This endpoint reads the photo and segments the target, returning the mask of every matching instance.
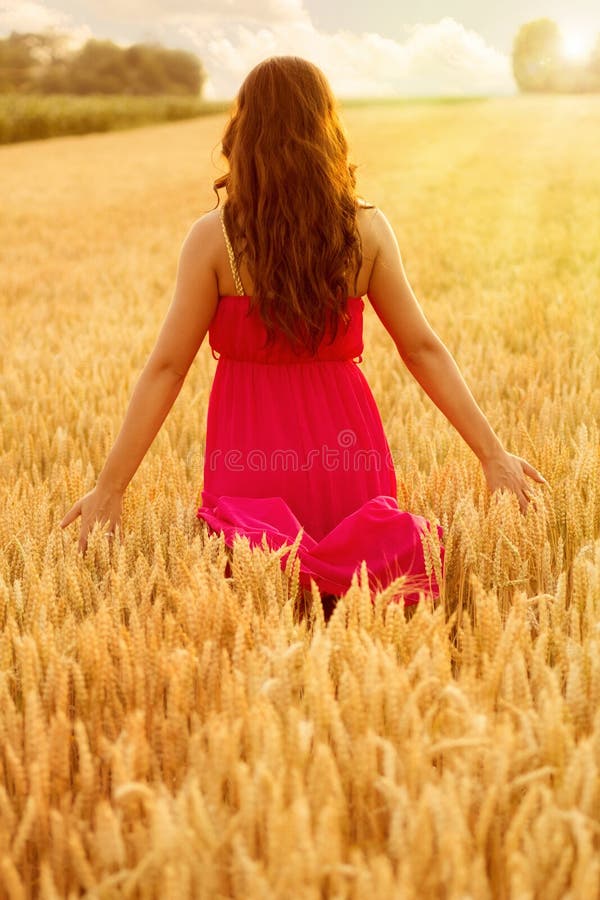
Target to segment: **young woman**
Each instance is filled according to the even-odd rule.
[[[79,548],[85,550],[88,532],[95,521],[109,522],[111,533],[120,521],[123,494],[174,402],[206,333],[218,361],[209,401],[202,501],[196,517],[212,532],[223,532],[229,547],[238,533],[259,545],[264,534],[272,548],[291,543],[304,528],[299,550],[302,586],[309,589],[311,577],[325,596],[343,594],[364,559],[372,587],[383,587],[398,575],[406,575],[405,604],[418,603],[420,589],[438,597],[440,587],[433,573],[427,578],[422,537],[430,522],[398,507],[394,467],[376,403],[361,369],[363,297],[367,296],[411,373],[481,461],[489,488],[514,490],[524,513],[530,499],[526,477],[546,481],[527,461],[506,451],[469,391],[451,354],[430,326],[408,282],[395,235],[383,212],[357,197],[354,164],[348,162],[348,146],[330,86],[320,69],[294,55],[269,58],[252,69],[242,85],[221,143],[229,172],[214,182],[218,208],[198,218],[187,235],[179,257],[175,294],[154,348],[132,394],[125,420],[93,490],[77,501],[61,520],[63,528],[82,515]],[[227,201],[220,207],[218,188],[227,188]]]

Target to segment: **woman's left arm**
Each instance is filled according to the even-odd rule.
[[[178,396],[190,366],[207,332],[218,302],[218,287],[214,264],[214,230],[208,216],[202,216],[190,229],[185,239],[179,256],[174,296],[154,347],[134,387],[122,426],[97,480],[95,488],[77,501],[66,514],[60,524],[63,528],[82,515],[79,550],[84,551],[87,545],[87,536],[95,521],[108,522],[112,531],[120,521],[122,496]]]

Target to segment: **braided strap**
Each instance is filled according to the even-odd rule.
[[[219,207],[219,213],[223,232],[232,273],[236,289],[239,295],[244,295],[245,293],[241,279],[238,270],[233,249],[227,231],[224,219],[224,207]]]

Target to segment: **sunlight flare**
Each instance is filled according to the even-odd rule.
[[[584,61],[588,56],[591,50],[592,43],[592,39],[582,31],[566,30],[563,35],[562,46],[562,52],[565,58],[572,61]]]

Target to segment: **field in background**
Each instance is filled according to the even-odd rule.
[[[443,524],[448,576],[440,603],[423,602],[410,620],[382,594],[373,610],[358,580],[325,626],[319,605],[299,620],[293,579],[281,575],[277,555],[237,545],[231,579],[225,580],[223,543],[205,534],[194,514],[200,498],[206,407],[215,361],[203,345],[170,415],[124,496],[123,540],[112,547],[95,531],[84,559],[77,554],[78,522],[63,533],[57,524],[75,499],[93,486],[172,296],[178,251],[191,223],[213,205],[224,115],[107,134],[72,137],[0,148],[0,612],[0,892],[14,899],[34,890],[47,899],[81,891],[97,897],[469,897],[596,898],[600,891],[600,403],[600,218],[600,97],[520,97],[459,104],[355,107],[345,113],[361,193],[382,208],[395,228],[409,277],[430,321],[456,358],[476,398],[508,450],[526,457],[550,481],[551,492],[531,482],[538,506],[522,518],[513,495],[489,495],[478,461],[408,373],[372,310],[366,306],[364,370],[380,407],[397,468],[400,506]]]
[[[172,121],[219,113],[227,113],[231,105],[230,101],[211,101],[185,96],[66,95],[62,94],[50,95],[18,93],[0,93],[0,144],[12,143],[66,135],[78,135],[126,129],[157,122]],[[381,98],[374,101],[364,98],[343,101],[343,108],[371,106],[391,106],[431,103],[435,104],[480,102],[478,97],[433,97],[428,99],[414,98]]]
[[[0,93],[0,144],[11,143],[67,135],[79,135],[94,132],[112,131],[156,122],[181,120],[227,110],[229,103],[206,101],[187,96],[136,96],[88,95],[84,96],[59,94],[55,95]]]

